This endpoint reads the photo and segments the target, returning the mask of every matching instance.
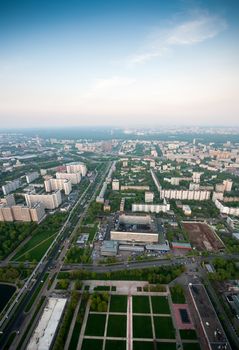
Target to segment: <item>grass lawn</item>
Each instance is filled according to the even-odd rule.
[[[180,333],[181,339],[197,339],[197,335],[195,330],[180,330]]]
[[[177,290],[176,288],[172,287],[171,286],[170,290],[173,303],[178,304],[183,304],[187,301],[185,301],[185,297],[183,291],[181,290]]]
[[[110,286],[98,286],[94,288],[94,291],[110,291]]]
[[[133,316],[133,337],[136,338],[153,338],[152,331],[151,317],[147,316]]]
[[[158,342],[157,345],[157,350],[176,350],[176,343],[170,343],[162,342]]]
[[[201,349],[199,343],[183,343],[183,350],[199,350]]]
[[[133,296],[133,313],[150,313],[149,297],[147,296]]]
[[[154,343],[152,342],[146,342],[134,341],[133,344],[133,350],[152,350],[156,349],[154,347]]]
[[[111,296],[110,307],[110,312],[127,312],[127,296],[123,295],[113,295]]]
[[[49,235],[47,232],[47,236],[44,231],[43,233],[39,234],[39,237],[38,235],[34,235],[20,250],[11,260],[16,261],[26,261],[24,260],[30,261],[35,260],[39,261],[55,238],[56,234],[52,235],[54,236],[49,237]]]
[[[103,340],[95,339],[84,339],[83,342],[81,349],[82,350],[93,350],[98,349],[96,350],[101,350],[103,345]]]
[[[155,316],[154,319],[155,332],[156,338],[161,339],[159,338],[170,339],[174,339],[175,337],[175,329],[174,329],[171,317],[159,317]]]
[[[158,314],[170,314],[170,310],[168,302],[167,297],[163,296],[151,296],[152,305],[153,313]]]
[[[94,336],[92,335],[99,336],[103,336],[104,334],[105,327],[106,315],[102,314],[89,314],[86,327],[85,334],[86,335],[87,335]]]
[[[108,340],[106,341],[105,350],[126,350],[126,343],[125,341],[121,341],[117,340],[117,341],[112,340]]]
[[[127,319],[126,315],[109,315],[108,322],[107,336],[112,337],[126,337],[126,333]]]

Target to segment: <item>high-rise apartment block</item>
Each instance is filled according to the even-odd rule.
[[[39,177],[39,173],[37,172],[32,172],[27,174],[26,175],[26,180],[28,184],[32,182],[38,178]]]
[[[145,203],[152,203],[154,199],[154,193],[149,191],[146,191],[145,194]]]
[[[226,192],[230,192],[232,189],[233,181],[229,179],[227,179],[223,181],[224,189]]]
[[[117,179],[113,179],[112,184],[112,190],[115,191],[119,191],[120,183],[119,185],[119,180]]]
[[[6,195],[14,191],[20,187],[21,185],[20,179],[16,179],[16,180],[11,181],[7,183],[8,184],[2,186],[2,190],[4,194],[5,195]]]
[[[57,190],[63,190],[67,196],[68,195],[69,195],[72,190],[71,180],[61,179],[57,179],[51,178],[49,179],[44,181],[45,188],[46,192],[51,192]]]
[[[79,172],[71,173],[67,173],[57,172],[56,174],[56,178],[59,179],[63,179],[70,180],[73,185],[75,185],[79,183],[80,183],[81,179],[81,173]]]
[[[35,204],[39,202],[43,204],[44,209],[48,209],[52,210],[59,207],[62,202],[62,199],[60,190],[56,190],[54,193],[48,194],[26,194],[25,197],[27,205],[30,207],[34,206]]]
[[[3,205],[0,206],[0,221],[4,221],[8,222],[17,221],[29,222],[33,221],[36,222],[40,222],[45,216],[45,211],[43,205],[40,203],[36,203],[33,207],[29,207],[22,205],[14,205],[10,207]]]
[[[84,163],[80,163],[76,162],[75,163],[71,163],[66,165],[67,174],[68,173],[75,173],[80,172],[82,176],[85,176],[87,172],[87,168],[85,164]]]

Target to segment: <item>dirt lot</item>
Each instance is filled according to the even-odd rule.
[[[185,222],[184,221],[183,226],[188,233],[189,239],[192,245],[196,247],[197,249],[201,251],[205,250],[210,251],[217,251],[225,248],[223,244],[214,232],[207,224],[203,223],[197,223]]]

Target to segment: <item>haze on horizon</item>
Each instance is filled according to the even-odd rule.
[[[82,125],[121,125],[126,127],[136,124],[149,125],[239,125],[239,40],[239,29],[238,25],[239,5],[238,0],[183,0],[161,1],[154,0],[90,1],[62,0],[14,1],[0,1],[0,128],[67,126]]]

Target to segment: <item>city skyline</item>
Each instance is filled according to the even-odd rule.
[[[114,2],[104,1],[99,3],[95,1],[84,3],[73,1],[49,2],[42,0],[39,4],[29,1],[19,4],[16,0],[11,3],[1,3],[0,22],[1,63],[0,68],[0,119],[2,128],[98,125],[126,126],[141,125],[153,126],[166,125],[238,125],[239,66],[237,60],[239,48],[237,18],[239,7],[236,1],[184,1],[176,0],[166,3],[151,1],[132,1]]]

